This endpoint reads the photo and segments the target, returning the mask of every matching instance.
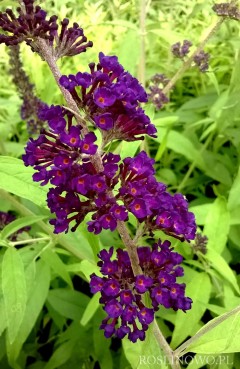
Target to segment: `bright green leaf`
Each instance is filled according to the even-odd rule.
[[[204,235],[208,236],[208,243],[207,245],[208,249],[211,248],[221,254],[226,244],[230,226],[230,216],[227,207],[227,203],[225,198],[217,198],[211,206],[206,218],[204,230]]]
[[[172,130],[168,133],[166,146],[175,152],[184,156],[191,162],[195,162],[197,166],[201,168],[201,169],[205,168],[205,164],[203,159],[199,151],[190,140],[190,139],[186,137],[182,134],[176,131]],[[166,128],[158,128],[158,136],[156,140],[162,142],[163,139],[166,135]]]
[[[5,253],[3,258],[2,265],[2,287],[5,310],[7,322],[7,325],[9,340],[11,344],[14,341],[19,331],[24,315],[26,307],[27,299],[27,291],[26,282],[23,263],[18,251],[14,248],[8,248]]]
[[[186,296],[189,296],[193,301],[192,308],[185,313],[179,309],[176,314],[175,326],[173,334],[171,343],[171,347],[175,348],[185,339],[190,335],[194,333],[194,329],[196,329],[196,325],[199,321],[207,308],[207,304],[209,300],[211,291],[211,282],[209,276],[205,273],[198,273],[191,281],[186,287]]]
[[[228,281],[235,290],[239,293],[239,287],[235,276],[232,270],[222,256],[217,252],[213,249],[208,249],[208,251],[206,255],[204,255],[205,258],[210,261],[212,266],[224,279]]]
[[[83,273],[87,280],[90,281],[90,275],[93,273],[100,275],[99,269],[96,264],[91,263],[87,260],[83,260],[82,262],[78,264],[78,271]]]
[[[149,328],[146,334],[146,338],[143,342],[138,340],[136,343],[132,343],[127,337],[122,340],[123,348],[125,355],[130,364],[132,369],[151,369],[158,366],[162,369],[168,368],[168,365],[166,363],[166,358],[163,354],[158,342],[157,341],[153,332],[154,326],[153,323]]]
[[[32,180],[32,175],[34,174],[34,170],[30,167],[25,167],[22,160],[12,157],[0,156],[0,188],[4,190],[12,193],[20,197],[25,198],[42,207],[46,206],[46,198],[48,190],[48,186],[41,186],[37,183]]]
[[[88,304],[84,312],[80,322],[81,324],[81,325],[85,326],[91,319],[94,315],[99,307],[99,293],[96,293],[91,299]]]
[[[68,272],[66,268],[66,266],[58,255],[52,249],[48,248],[47,247],[41,255],[41,258],[52,268],[54,272],[58,275],[72,288],[73,288],[72,282]]]
[[[42,309],[48,293],[50,282],[50,273],[49,266],[40,260],[36,264],[36,270],[35,279],[32,285],[32,288],[28,298],[27,305],[23,319],[17,336],[15,340],[12,345],[8,343],[8,357],[10,363],[14,363],[16,360],[21,350],[21,348],[36,323],[36,321]]]
[[[222,354],[227,353],[240,352],[240,308],[239,305],[236,309],[212,320],[205,325],[201,330],[197,332],[196,339],[183,352],[192,352],[204,354]],[[212,329],[208,330],[210,326]]]
[[[196,217],[196,221],[197,225],[203,225],[206,223],[206,219],[207,215],[209,212],[211,208],[212,204],[211,203],[208,203],[199,205],[191,206],[190,206],[189,210],[194,213],[195,217]]]
[[[90,299],[84,294],[77,291],[61,288],[63,289],[54,289],[49,291],[48,297],[48,301],[51,306],[60,314],[64,317],[79,321],[82,317],[83,314]]]
[[[5,310],[5,308],[3,298],[1,294],[0,295],[0,337],[5,329],[6,329],[7,325]]]

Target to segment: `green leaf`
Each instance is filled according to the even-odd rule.
[[[50,305],[60,314],[64,317],[79,321],[82,317],[83,314],[90,299],[84,294],[77,291],[65,289],[56,289],[50,290],[47,299]]]
[[[208,238],[208,243],[207,245],[208,249],[211,248],[221,254],[225,247],[227,240],[230,227],[230,217],[229,212],[227,206],[227,201],[222,197],[216,199],[212,205],[207,215],[204,229],[204,233]]]
[[[38,317],[42,309],[48,293],[50,282],[50,271],[49,266],[44,263],[41,259],[36,264],[36,270],[35,279],[32,285],[32,288],[27,302],[27,306],[25,312],[18,334],[14,342],[11,345],[8,341],[8,356],[9,362],[13,364],[16,360],[21,350],[21,348],[36,323]]]
[[[85,310],[81,319],[80,324],[84,326],[90,321],[96,312],[99,307],[99,301],[100,293],[96,293],[91,299],[88,304]]]
[[[205,273],[199,273],[187,284],[186,291],[186,296],[189,296],[193,301],[192,308],[185,313],[179,309],[176,314],[175,326],[173,334],[171,343],[171,347],[176,348],[186,337],[190,336],[195,333],[194,330],[197,324],[200,320],[204,313],[207,308],[207,304],[209,300],[211,291],[211,282],[209,276]]]
[[[221,369],[229,369],[233,368],[232,363],[233,365],[233,358],[234,354],[217,355],[209,354],[211,355],[205,354],[196,354],[193,358],[192,355],[186,355],[186,357],[182,358],[182,363],[185,364],[189,363],[189,364],[186,369],[198,369],[202,368]]]
[[[5,310],[5,308],[3,298],[1,294],[0,295],[0,337],[5,329],[6,329],[7,325]]]
[[[2,265],[2,285],[3,297],[5,309],[7,324],[8,335],[10,343],[13,343],[19,331],[24,315],[26,307],[27,299],[27,290],[24,269],[23,263],[18,251],[14,248],[8,248],[5,253],[3,258]]]
[[[196,340],[189,345],[184,351],[184,353],[188,352],[192,352],[204,354],[222,354],[227,353],[240,352],[240,308],[239,306],[233,310],[214,319],[209,322],[201,329],[197,332],[196,336]],[[208,330],[211,326],[213,329]]]
[[[154,119],[153,124],[158,127],[170,127],[172,126],[179,121],[179,117],[177,116],[164,116],[166,117],[162,117]]]
[[[49,361],[44,368],[45,369],[53,369],[58,368],[65,363],[70,359],[75,345],[76,345],[76,342],[74,340],[70,340],[60,345],[62,346],[58,347],[51,357]]]
[[[238,173],[234,181],[229,193],[228,203],[228,207],[231,212],[237,207],[240,206],[240,198],[239,194],[240,182],[240,169],[239,167]]]
[[[111,344],[111,341],[105,338],[102,330],[93,328],[93,344],[94,354],[100,365],[101,369],[113,369],[113,362],[112,358],[111,351],[109,348]],[[100,308],[95,315],[93,319],[93,327],[99,327],[101,321],[105,318],[104,313]],[[124,367],[124,369],[129,369],[125,367]]]
[[[74,271],[82,272],[88,281],[90,281],[90,276],[93,272],[94,273],[98,275],[102,275],[101,274],[99,271],[99,269],[96,264],[91,263],[87,260],[83,260],[81,263],[75,264],[75,269],[76,267],[78,269]]]
[[[52,268],[54,272],[58,275],[72,288],[73,288],[72,282],[68,272],[66,268],[66,266],[61,259],[53,249],[48,248],[41,254],[41,258]]]
[[[122,141],[121,146],[121,158],[123,159],[127,157],[134,157],[141,143],[141,141],[134,141],[130,143],[125,141]]]
[[[127,337],[122,340],[123,348],[124,352],[127,359],[130,364],[132,369],[150,369],[155,368],[159,366],[162,369],[168,368],[168,365],[166,363],[166,358],[163,354],[158,342],[157,341],[153,332],[154,328],[154,324],[158,323],[153,323],[149,328],[146,334],[146,338],[143,342],[138,340],[136,343],[132,343]]]
[[[95,256],[93,253],[92,248],[86,235],[87,230],[86,229],[86,225],[84,221],[81,225],[80,223],[79,229],[75,232],[70,232],[65,235],[61,235],[60,234],[59,239],[64,241],[65,238],[69,243],[71,243],[74,248],[81,252],[83,260],[87,260],[91,262],[95,263]]]
[[[32,175],[34,174],[34,170],[30,167],[25,167],[22,160],[12,157],[0,156],[0,188],[4,190],[12,193],[20,197],[25,198],[42,207],[46,206],[46,198],[48,190],[48,186],[41,186],[37,183],[32,180]]]
[[[168,133],[167,139],[166,146],[173,151],[186,157],[190,162],[194,161],[199,168],[203,169],[205,168],[205,164],[203,159],[199,151],[190,140],[182,134],[176,131],[172,130]],[[166,137],[166,128],[158,128],[158,138],[156,138],[156,140],[162,142],[163,138]]]
[[[208,249],[208,251],[206,255],[204,255],[205,258],[210,261],[212,266],[224,279],[228,281],[235,290],[239,293],[239,287],[235,276],[232,270],[227,263],[223,257],[217,252],[213,249]]]
[[[136,70],[136,67],[139,60],[140,48],[140,41],[139,34],[137,29],[127,29],[121,41],[121,43],[118,50],[118,57],[120,62],[130,73],[135,74]],[[134,44],[134,49],[133,47]]]
[[[32,216],[27,216],[17,219],[6,225],[2,231],[1,232],[1,236],[3,239],[7,239],[10,235],[22,228],[33,224],[39,221],[40,220],[42,220],[47,217],[46,216],[42,216],[30,215]]]
[[[196,218],[196,223],[199,225],[203,225],[206,223],[206,219],[207,215],[209,212],[211,208],[212,204],[211,203],[208,203],[204,204],[192,206],[189,207],[189,210],[194,213],[194,214]]]

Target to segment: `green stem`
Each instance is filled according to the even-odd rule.
[[[176,73],[169,82],[163,89],[162,91],[165,95],[168,94],[175,84],[180,77],[184,74],[186,70],[190,68],[194,60],[194,58],[204,47],[209,40],[220,27],[225,20],[227,18],[222,17],[218,21],[213,23],[213,25],[210,30],[207,34],[204,39],[199,45],[194,53],[184,62],[182,66]]]
[[[24,240],[14,242],[10,242],[10,245],[14,247],[20,245],[24,245],[30,243],[35,243],[47,240],[50,240],[50,237],[42,237],[38,238],[35,238]]]
[[[239,306],[224,314],[219,317],[214,319],[208,323],[195,334],[195,335],[185,342],[174,351],[174,356],[179,358],[180,357],[184,355],[187,351],[188,347],[194,342],[207,333],[216,327],[224,321],[233,315],[239,312],[240,312],[240,306]]]
[[[145,44],[146,28],[146,24],[145,26],[146,20],[146,0],[140,0],[140,16],[139,20],[140,32],[140,58],[138,70],[138,78],[142,85],[145,86],[145,63],[146,65],[145,58]]]

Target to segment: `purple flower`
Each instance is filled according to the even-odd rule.
[[[97,292],[101,291],[102,287],[103,289],[104,284],[103,280],[101,280],[103,279],[95,275],[91,278],[90,285],[91,291],[93,294]]]
[[[135,199],[129,206],[130,211],[139,219],[141,219],[147,216],[148,214],[148,212],[146,204],[144,201],[144,200],[139,199]]]
[[[147,276],[142,275],[138,275],[137,277],[136,275],[135,285],[136,291],[142,294],[143,293],[144,293],[152,286],[153,282],[152,278],[151,278]]]
[[[113,105],[116,100],[116,98],[114,94],[113,94],[111,90],[105,87],[101,87],[97,89],[94,94],[94,102],[101,108],[107,107]]]
[[[106,304],[105,308],[104,308],[110,318],[117,318],[121,315],[123,310],[121,305],[116,301],[118,300],[111,300]]]
[[[109,214],[106,214],[102,216],[99,220],[101,224],[104,229],[111,229],[109,230],[113,231],[115,230],[117,226],[117,222],[116,219]]]
[[[144,272],[144,274],[134,276],[128,253],[121,249],[117,249],[117,258],[112,261],[113,253],[113,248],[106,250],[102,250],[98,255],[100,259],[98,264],[103,275],[102,279],[94,274],[91,275],[90,287],[93,293],[100,291],[101,295],[100,302],[104,307],[107,317],[103,320],[100,328],[109,331],[110,333],[104,336],[110,337],[115,334],[118,338],[122,338],[128,335],[128,339],[134,342],[145,339],[145,333],[154,318],[154,312],[159,309],[159,305],[176,310],[180,309],[185,311],[191,308],[191,299],[185,296],[185,285],[176,283],[176,277],[182,274],[182,269],[178,264],[182,262],[182,257],[177,253],[173,252],[169,241],[160,242],[160,239],[158,243],[153,244],[152,248],[148,247],[140,247],[137,249],[140,267]],[[149,294],[152,303],[152,307],[145,306],[145,294]],[[181,273],[179,273],[179,268],[181,268]],[[115,327],[119,324],[119,328]]]
[[[105,113],[94,117],[94,121],[95,121],[97,127],[103,130],[107,131],[113,128],[114,124],[113,119],[111,113]]]
[[[122,292],[120,294],[120,301],[122,305],[130,305],[132,302],[134,298],[132,293],[131,290],[122,290]]]
[[[149,325],[154,319],[154,310],[146,307],[145,307],[139,311],[138,314],[138,318],[141,323]]]
[[[86,154],[93,155],[96,153],[97,149],[97,145],[93,144],[97,139],[94,133],[92,132],[91,132],[87,134],[86,135],[82,141],[80,143],[81,152]]]
[[[82,87],[87,88],[91,85],[92,81],[92,77],[91,74],[87,73],[84,73],[78,72],[75,77],[75,82],[76,80],[77,85]]]
[[[124,221],[128,219],[128,214],[125,207],[120,205],[114,205],[110,210],[114,217],[119,220]]]
[[[80,128],[75,126],[70,127],[70,128],[68,133],[64,132],[60,135],[60,138],[62,142],[71,147],[78,147],[80,142]]]
[[[96,176],[92,176],[91,181],[91,189],[99,193],[104,192],[106,192],[105,191],[107,187],[106,182],[103,176],[99,175],[94,175]]]
[[[102,290],[105,294],[109,296],[113,296],[113,297],[119,294],[120,288],[119,282],[113,279],[112,280],[108,280],[104,285],[103,289]]]

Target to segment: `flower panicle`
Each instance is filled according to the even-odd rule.
[[[171,50],[173,55],[178,58],[183,59],[184,59],[184,57],[188,55],[190,51],[190,47],[192,46],[192,42],[188,40],[184,40],[182,44],[179,42],[176,43],[172,45]]]
[[[10,66],[9,71],[12,76],[12,79],[15,85],[22,100],[21,113],[21,118],[27,122],[27,129],[29,134],[38,134],[43,127],[45,123],[39,118],[39,110],[43,109],[47,105],[35,95],[34,89],[34,85],[30,82],[29,78],[23,68],[23,65],[20,56],[20,49],[19,45],[9,46]]]
[[[156,137],[156,128],[150,121],[149,117],[145,114],[143,109],[140,107],[140,103],[147,102],[147,94],[136,78],[126,71],[118,61],[117,56],[106,56],[101,52],[99,55],[99,62],[97,65],[93,63],[89,64],[90,73],[86,73],[78,72],[76,75],[62,76],[60,80],[61,85],[71,93],[79,107],[83,109],[88,117],[101,132],[104,140],[105,144],[114,139],[119,139],[127,141],[132,141],[142,139],[145,133],[152,137]]]
[[[228,18],[240,21],[240,11],[238,5],[229,2],[227,3],[218,3],[214,4],[212,8],[215,13],[219,16]]]
[[[4,43],[8,46],[18,45],[22,42],[26,42],[31,47],[32,51],[40,53],[37,43],[38,39],[43,39],[52,47],[52,51],[55,58],[56,59],[66,56],[73,56],[85,52],[88,47],[92,47],[92,42],[87,40],[82,28],[75,22],[72,27],[69,27],[69,21],[66,17],[61,23],[60,28],[57,21],[58,17],[55,15],[47,17],[47,12],[43,10],[40,6],[34,4],[35,0],[23,0],[23,6],[18,8],[17,9],[18,16],[16,16],[12,10],[7,8],[5,12],[0,12],[0,28],[4,32],[0,34],[0,43]]]
[[[116,249],[116,259],[113,260],[113,246],[108,250],[103,249],[98,255],[100,259],[98,264],[102,277],[92,274],[90,284],[92,294],[93,293],[101,292],[100,303],[102,304],[107,316],[102,322],[100,329],[103,329],[105,337],[108,338],[115,336],[121,339],[127,336],[130,341],[135,342],[139,339],[143,341],[149,326],[152,322],[155,314],[161,306],[175,310],[182,310],[185,312],[191,308],[192,300],[185,296],[185,284],[180,284],[176,282],[177,277],[183,276],[183,269],[180,265],[183,259],[181,255],[173,251],[170,241],[161,242],[160,240],[151,247],[144,246],[137,249],[139,264],[144,274],[134,275],[127,251],[120,249]],[[146,304],[146,296],[150,296],[151,306]]]

